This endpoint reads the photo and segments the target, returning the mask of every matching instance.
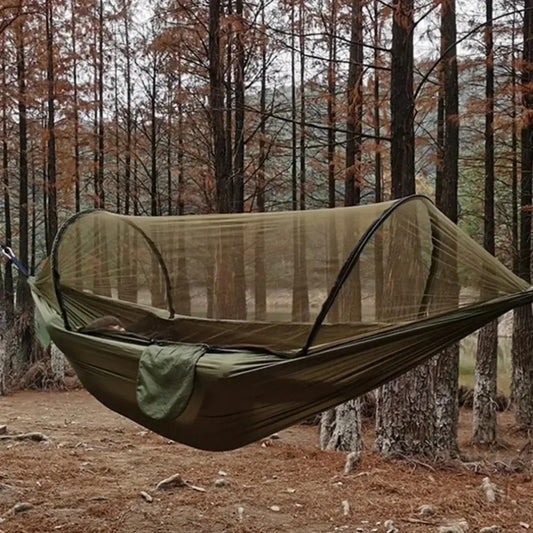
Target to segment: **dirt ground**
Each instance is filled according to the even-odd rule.
[[[385,521],[392,520],[400,532],[437,532],[440,526],[456,519],[466,518],[471,531],[498,524],[506,533],[533,530],[533,482],[529,473],[497,473],[484,463],[476,472],[458,465],[438,468],[434,465],[410,461],[386,461],[372,453],[372,427],[365,427],[365,450],[362,463],[351,475],[342,475],[346,454],[317,450],[317,427],[297,426],[280,433],[279,439],[253,444],[233,452],[207,453],[170,442],[106,409],[83,390],[63,393],[23,392],[0,398],[0,425],[6,424],[10,434],[32,431],[41,432],[51,439],[50,443],[27,441],[0,441],[0,531],[6,533],[43,532],[310,532],[386,532]],[[507,412],[500,416],[501,435],[507,445],[491,451],[474,450],[468,446],[469,412],[461,416],[461,443],[463,451],[472,456],[484,457],[500,468],[510,465],[525,441],[512,429],[512,418]],[[156,490],[158,481],[177,473],[204,492],[187,486],[166,491]],[[489,504],[479,487],[486,473],[501,491],[497,503]],[[434,505],[435,515],[423,519],[417,511],[421,505]],[[23,501],[33,508],[15,514],[12,506]],[[141,490],[154,497],[151,503],[142,498]],[[225,486],[215,487],[216,479],[226,479]]]

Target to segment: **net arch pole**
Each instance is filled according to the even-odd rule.
[[[399,199],[395,202],[386,210],[371,224],[358,241],[350,254],[341,268],[333,286],[327,296],[307,338],[306,342],[300,353],[301,357],[307,355],[312,343],[315,339],[327,315],[334,303],[345,282],[355,266],[366,246],[377,231],[388,218],[400,207],[408,202],[419,201],[432,203],[431,199],[425,195],[416,194]]]
[[[72,331],[72,327],[69,320],[61,289],[61,276],[59,270],[59,263],[58,252],[61,241],[67,229],[80,219],[86,216],[101,213],[105,213],[114,216],[116,216],[103,210],[93,209],[79,212],[71,217],[61,226],[54,239],[50,256],[52,267],[52,275],[54,291],[59,307],[60,312],[66,331]],[[120,217],[122,221],[133,228],[140,234],[147,245],[156,258],[165,278],[167,301],[169,314],[169,318],[174,318],[175,312],[172,296],[172,288],[168,268],[159,249],[152,239],[143,230],[130,220]]]

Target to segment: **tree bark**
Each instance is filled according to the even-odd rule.
[[[5,97],[2,100],[2,173],[3,195],[4,217],[4,244],[10,248],[12,244],[11,201],[10,194],[9,157],[7,118],[7,101]],[[5,274],[2,280],[2,286],[0,290],[2,294],[3,319],[6,330],[11,327],[14,316],[14,291],[13,268],[11,262],[5,262]],[[5,92],[7,89],[6,51],[4,38],[2,40],[2,86]]]
[[[382,387],[377,396],[376,425],[376,449],[385,456],[411,455],[433,455],[432,439],[434,428],[434,394],[431,363],[426,363]],[[394,2],[391,83],[391,173],[393,198],[400,198],[415,193],[414,152],[414,115],[413,70],[413,13],[414,5],[412,0],[398,0]],[[399,300],[402,305],[409,305],[404,299],[403,291],[399,290],[397,295],[388,293],[387,298]],[[390,237],[393,246],[402,246],[403,235],[394,235]]]
[[[349,76],[347,82],[347,96],[348,106],[346,152],[345,206],[356,205],[360,202],[361,179],[360,174],[362,118],[362,29],[363,25],[362,4],[357,0],[353,0],[351,6],[351,38]],[[351,451],[359,458],[361,453],[361,414],[360,399],[356,398],[327,411],[322,414],[320,432],[320,448]],[[345,292],[339,306],[335,306],[337,315],[331,314],[331,321],[354,322],[361,320],[361,294],[359,265],[356,265],[345,285]],[[329,228],[331,247],[328,251],[328,262],[333,265],[338,264],[337,235],[335,227]],[[336,6],[333,0],[332,7],[332,39],[336,20]],[[330,95],[335,86],[330,84]]]
[[[51,253],[51,248],[58,226],[57,203],[56,149],[55,136],[55,84],[54,61],[53,22],[53,11],[52,0],[46,0],[46,30],[47,52],[47,72],[48,100],[47,105],[48,109],[47,128],[48,139],[47,144],[47,189],[48,193],[47,210],[47,242],[48,246],[47,253]]]
[[[217,210],[221,213],[230,213],[231,188],[230,184],[231,178],[227,165],[227,154],[224,121],[224,90],[223,63],[221,55],[220,30],[220,17],[221,9],[220,0],[209,0],[209,75],[210,89],[209,100],[211,127],[213,138],[214,165],[217,196]]]
[[[79,110],[78,87],[78,68],[77,45],[77,30],[76,21],[77,17],[75,0],[71,0],[71,42],[73,58],[72,68],[73,98],[74,126],[74,169],[75,191],[75,209],[78,213],[81,209],[80,182],[80,158],[79,125]]]
[[[362,5],[360,0],[352,0],[351,9],[351,34],[350,59],[347,86],[347,99],[348,105],[346,131],[347,129],[346,150],[345,206],[359,205],[361,194],[361,167],[362,121],[363,103],[362,99],[363,53],[362,39],[363,35],[363,20]]]
[[[444,107],[444,139],[442,169],[442,179],[436,183],[436,205],[452,221],[457,223],[458,200],[459,118],[458,81],[456,44],[457,38],[455,8],[455,0],[444,0],[441,4],[441,40],[443,57]],[[445,349],[435,360],[435,423],[434,446],[441,454],[454,456],[458,453],[457,440],[458,408],[459,345],[455,344]],[[448,300],[459,298],[457,279],[446,280]],[[453,250],[456,243],[450,242],[448,246]]]
[[[359,399],[353,399],[335,408],[324,412],[321,416],[320,439],[320,448],[324,450],[334,450],[355,452],[360,457],[362,447],[361,432],[361,408]]]
[[[18,258],[22,265],[28,268],[29,262],[29,216],[28,193],[28,162],[27,149],[28,145],[27,128],[27,96],[25,50],[25,34],[26,28],[23,21],[19,19],[16,25],[15,35],[16,39],[16,48],[19,128],[19,243]],[[22,275],[18,275],[16,294],[16,310],[15,327],[13,331],[13,339],[17,340],[10,346],[11,354],[8,354],[8,359],[12,362],[11,368],[15,376],[19,376],[34,359],[37,355],[32,321],[33,317],[33,303],[28,283]]]
[[[498,329],[498,321],[493,321],[479,332],[475,370],[472,439],[475,444],[492,444],[496,442],[496,424],[497,364]],[[486,79],[485,96],[486,100],[485,127],[485,156],[484,160],[485,172],[484,226],[484,247],[491,254],[495,255],[494,185],[494,133],[493,129],[494,111],[494,76],[493,53],[492,16],[492,0],[486,0],[486,15],[485,40],[486,62]],[[489,288],[483,288],[484,297],[488,299],[495,296]]]
[[[413,18],[414,0],[394,0],[393,7],[391,75],[391,154],[392,194],[393,198],[401,198],[415,193],[414,158],[414,114],[413,73],[413,40],[414,22]]]
[[[522,88],[523,115],[521,133],[521,143],[522,147],[521,160],[520,231],[519,275],[527,281],[531,281],[531,211],[523,208],[532,204],[533,141],[533,4],[533,0],[525,0],[524,5],[523,37],[524,41],[523,64],[521,76]],[[530,305],[515,309],[514,316],[512,357],[512,375],[511,394],[515,410],[516,423],[521,428],[530,430],[533,425],[533,317]]]
[[[263,40],[261,50],[261,78],[260,101],[260,126],[259,149],[259,162],[257,174],[257,209],[260,213],[265,211],[266,153],[266,91],[267,61],[266,52],[267,48],[265,40]],[[267,313],[266,274],[265,247],[263,229],[262,224],[256,234],[254,241],[255,250],[254,253],[254,321],[266,321]],[[261,0],[260,4],[261,16],[261,26],[265,28],[265,5],[264,0]]]

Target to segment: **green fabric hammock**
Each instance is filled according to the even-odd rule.
[[[245,445],[370,390],[398,376],[507,311],[533,301],[533,293],[528,284],[514,275],[441,214],[427,198],[417,196],[399,201],[360,207],[302,212],[174,217],[126,217],[99,211],[76,215],[59,230],[51,257],[37,278],[31,281],[43,343],[51,338],[68,358],[86,389],[107,406],[163,436],[206,450],[226,450]],[[83,334],[77,330],[104,314],[118,317],[126,327],[126,332],[104,331]]]

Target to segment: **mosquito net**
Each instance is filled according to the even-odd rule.
[[[67,327],[75,329],[85,325],[87,315],[74,312],[82,301],[93,307],[92,317],[98,314],[98,302],[120,315],[128,329],[175,340],[203,343],[222,347],[249,346],[293,354],[343,343],[361,336],[528,290],[528,286],[451,222],[426,198],[416,196],[407,200],[354,207],[290,212],[168,217],[129,217],[99,211],[78,215],[65,224],[54,246],[55,288]],[[143,310],[144,314],[126,312],[132,309]]]

